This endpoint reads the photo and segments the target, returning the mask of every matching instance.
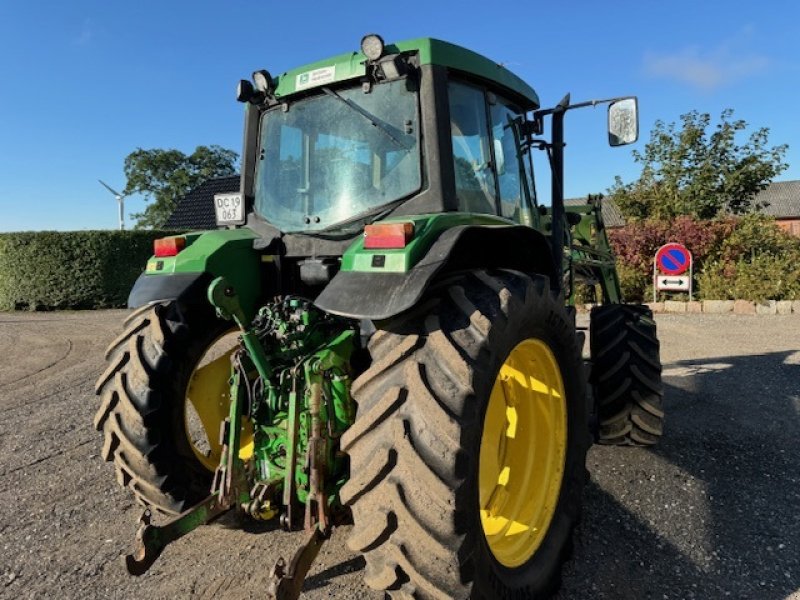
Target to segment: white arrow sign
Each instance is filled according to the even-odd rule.
[[[690,291],[690,278],[686,276],[677,276],[659,275],[656,281],[657,289],[661,291]]]

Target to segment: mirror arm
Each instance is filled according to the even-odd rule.
[[[553,288],[560,291],[562,287],[563,262],[564,250],[564,191],[563,186],[564,164],[564,116],[569,107],[569,93],[558,105],[551,110],[552,119],[551,124],[552,131],[551,136],[552,140],[549,149],[552,176],[551,193],[551,239],[553,259],[557,280]]]
[[[522,127],[528,146],[546,150],[550,162],[552,177],[551,196],[551,245],[555,270],[558,275],[558,280],[553,287],[560,290],[563,284],[562,278],[563,268],[565,226],[564,191],[563,185],[564,173],[564,116],[568,110],[612,103],[630,98],[626,96],[593,100],[570,104],[570,95],[568,94],[553,108],[534,110],[531,120],[523,122]],[[542,135],[544,130],[544,120],[545,116],[551,116],[551,143],[541,139],[533,139],[534,135]]]
[[[633,96],[625,96],[602,99],[597,99],[573,104],[569,104],[569,93],[559,104],[554,107],[546,109],[541,109],[534,111],[533,116],[534,122],[541,122],[542,117],[553,114],[559,110],[564,111],[587,107],[594,107],[605,104],[609,104],[614,102],[630,98]],[[566,99],[567,105],[562,107],[562,105]]]

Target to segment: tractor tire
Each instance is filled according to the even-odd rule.
[[[144,306],[129,316],[125,323],[125,331],[111,343],[106,352],[108,367],[96,382],[95,391],[102,399],[93,424],[104,436],[102,455],[106,461],[113,461],[118,483],[132,492],[138,502],[167,515],[179,514],[209,495],[213,472],[197,458],[188,438],[185,409],[188,382],[195,368],[207,349],[231,326],[217,319],[210,310],[190,310],[174,302],[160,302]]]
[[[583,367],[575,330],[561,301],[551,293],[548,278],[507,271],[476,271],[439,283],[413,311],[380,323],[369,344],[373,365],[354,382],[353,395],[358,405],[356,422],[342,437],[342,447],[351,457],[351,477],[342,490],[342,500],[352,508],[354,526],[347,545],[366,557],[365,582],[395,598],[545,598],[559,588],[561,568],[571,550],[573,530],[580,517],[586,453],[590,443]],[[522,526],[524,539],[512,537],[511,526]]]
[[[598,440],[600,444],[650,446],[656,444],[662,436],[664,413],[662,404],[663,390],[661,378],[662,369],[655,321],[649,308],[642,305],[618,305],[612,304],[594,308],[590,315],[590,346],[592,366],[591,377],[598,419]]]

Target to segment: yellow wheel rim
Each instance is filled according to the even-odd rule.
[[[210,471],[214,471],[219,464],[222,449],[219,441],[221,423],[228,417],[230,405],[230,387],[229,380],[231,372],[230,357],[235,348],[223,351],[219,346],[231,345],[224,339],[231,335],[229,331],[213,342],[196,366],[191,375],[187,386],[184,407],[184,421],[188,441],[196,457]],[[251,458],[253,453],[253,428],[249,419],[243,419],[240,456],[244,460]]]
[[[558,500],[564,472],[567,435],[566,401],[563,381],[554,355],[546,343],[537,339],[528,339],[517,345],[511,352],[500,370],[492,389],[484,421],[479,460],[479,497],[482,528],[492,554],[503,565],[510,568],[518,567],[530,559],[540,546],[550,525]]]

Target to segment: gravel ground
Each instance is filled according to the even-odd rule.
[[[683,599],[688,598],[800,598],[800,325],[799,316],[661,315],[658,319],[665,369],[667,424],[664,442],[654,450],[594,447],[587,458],[592,480],[586,491],[584,520],[576,535],[574,556],[565,569],[561,598]],[[222,521],[200,529],[169,547],[149,573],[139,579],[127,576],[118,558],[130,548],[138,509],[114,481],[113,469],[99,458],[101,438],[90,425],[97,403],[91,386],[103,367],[103,347],[118,333],[126,311],[0,314],[0,598],[137,598],[262,598],[267,572],[279,555],[291,556],[303,535]],[[380,598],[361,583],[362,560],[345,550],[346,526],[324,546],[305,587],[307,598]]]

